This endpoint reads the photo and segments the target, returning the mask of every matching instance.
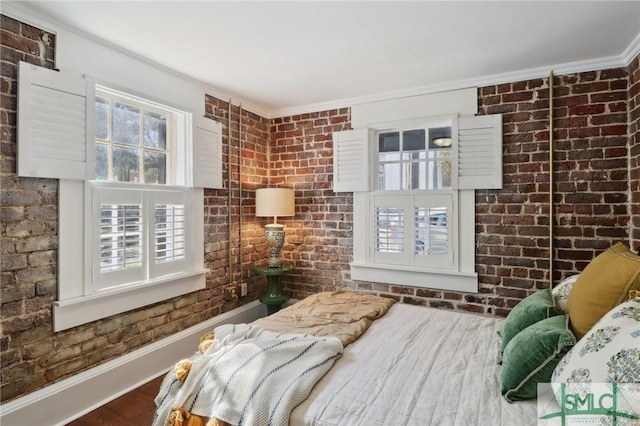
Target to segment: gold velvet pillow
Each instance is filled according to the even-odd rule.
[[[627,300],[630,290],[640,290],[640,257],[630,252],[628,248],[622,243],[617,243],[591,261],[581,274],[575,283],[568,298],[566,310],[570,319],[571,328],[577,339],[581,338],[592,328],[595,323],[614,307]]]

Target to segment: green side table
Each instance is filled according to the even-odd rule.
[[[283,264],[280,268],[269,267],[268,264],[265,264],[254,267],[253,269],[256,274],[267,276],[267,291],[259,300],[267,306],[268,316],[280,310],[281,306],[290,299],[289,295],[283,293],[281,280],[283,275],[296,271],[293,265],[287,265]]]

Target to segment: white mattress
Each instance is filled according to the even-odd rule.
[[[536,425],[536,401],[508,403],[500,395],[500,367],[497,363],[499,337],[496,332],[501,326],[503,319],[401,304],[395,304],[384,317],[375,321],[369,330],[357,341],[347,347],[342,357],[316,385],[307,399],[292,411],[289,425],[338,425],[342,426],[403,425]]]

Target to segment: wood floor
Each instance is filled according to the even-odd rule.
[[[154,398],[156,397],[161,383],[164,376],[159,377],[103,406],[68,424],[68,426],[136,426],[151,425],[155,410]]]

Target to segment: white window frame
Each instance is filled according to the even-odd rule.
[[[144,112],[153,112],[167,117],[166,140],[166,146],[164,150],[145,147],[143,142],[144,136],[143,132],[144,126],[140,125],[140,134],[141,142],[140,146],[132,146],[114,140],[112,120],[109,120],[108,127],[109,139],[101,139],[96,136],[96,145],[107,145],[110,154],[109,158],[113,159],[113,147],[140,149],[143,159],[145,152],[160,152],[167,156],[166,167],[166,183],[161,185],[173,185],[176,181],[185,183],[185,179],[175,179],[176,174],[185,174],[184,168],[176,167],[184,156],[178,148],[186,145],[186,141],[175,140],[179,137],[184,138],[184,129],[185,113],[165,106],[160,106],[145,99],[141,99],[125,93],[101,86],[96,86],[95,98],[107,99],[109,108],[109,117],[112,118],[113,104],[116,102],[141,109],[141,124],[144,119]],[[105,181],[114,182],[112,165],[108,171],[108,177]],[[144,161],[141,162],[140,178],[144,178]]]
[[[165,300],[205,288],[208,269],[204,268],[204,188],[219,188],[222,184],[221,123],[200,116],[192,117],[192,109],[176,105],[133,91],[128,91],[134,95],[167,105],[185,112],[185,122],[175,127],[185,135],[184,149],[176,155],[181,168],[176,169],[177,182],[189,203],[190,238],[191,256],[177,272],[161,276],[152,274],[139,281],[98,291],[92,285],[94,254],[90,241],[93,230],[93,195],[91,189],[95,163],[94,110],[95,83],[93,79],[39,67],[21,62],[19,66],[18,126],[18,175],[59,179],[59,191],[58,299],[53,305],[53,323],[55,332]],[[59,129],[68,135],[78,135],[76,145],[71,146],[55,132],[43,132],[36,125],[42,118],[65,125]],[[46,88],[45,109],[38,103],[40,87]],[[72,119],[66,119],[68,111],[85,111]],[[55,149],[55,158],[48,159],[51,150],[43,151],[43,145]],[[165,185],[152,184],[153,190],[161,190]],[[203,93],[198,102],[205,102]],[[73,103],[67,102],[70,94]]]
[[[442,122],[443,117],[419,117],[387,123],[368,122],[361,117],[368,115],[378,117],[384,114],[386,108],[376,105],[366,108],[357,121],[367,127],[334,134],[334,151],[344,141],[352,146],[351,150],[361,150],[369,160],[361,169],[350,173],[363,173],[370,178],[366,185],[349,185],[339,181],[333,186],[343,191],[354,191],[354,224],[354,252],[351,267],[351,278],[360,281],[378,282],[408,286],[478,293],[478,277],[475,271],[475,189],[478,182],[485,188],[500,188],[502,184],[502,116],[462,117],[451,115],[453,148],[452,167],[453,171],[451,191],[454,227],[450,235],[453,246],[453,261],[450,269],[436,268],[431,265],[398,265],[378,263],[371,257],[372,220],[370,198],[374,193],[377,174],[377,144],[376,133],[391,128],[403,128],[412,124],[428,127],[434,122]],[[473,159],[474,151],[482,154],[479,162]],[[334,156],[334,170],[339,169],[338,159]],[[473,173],[481,175],[482,179],[474,179]],[[470,98],[471,92],[461,96]],[[465,147],[458,147],[461,139]],[[473,164],[472,172],[466,167]],[[462,156],[458,148],[466,154]],[[466,155],[471,151],[471,157]],[[460,175],[461,170],[466,173]]]

